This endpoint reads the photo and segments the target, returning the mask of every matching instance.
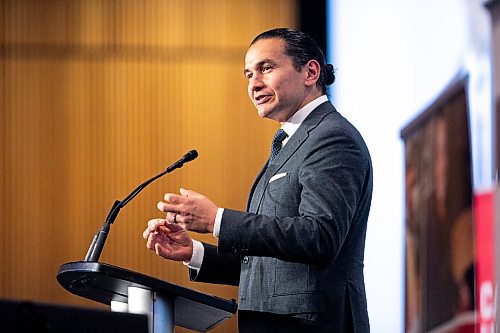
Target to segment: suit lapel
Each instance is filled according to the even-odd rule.
[[[291,158],[301,145],[305,142],[309,135],[309,132],[315,128],[328,113],[335,111],[335,109],[330,102],[326,102],[320,105],[309,114],[277,156],[273,160],[270,164],[266,163],[266,164],[257,177],[252,187],[247,205],[247,211],[253,212],[257,212],[260,206],[270,178],[280,170],[287,161]]]

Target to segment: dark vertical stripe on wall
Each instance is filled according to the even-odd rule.
[[[315,40],[326,55],[327,39],[326,35],[327,29],[326,4],[327,0],[307,1],[309,0],[300,0],[299,5],[300,29],[304,32],[308,33]]]

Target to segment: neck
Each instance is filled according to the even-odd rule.
[[[308,104],[314,100],[320,97],[321,96],[325,94],[316,89],[313,93],[309,94],[304,101],[304,104],[303,102],[302,107]]]
[[[287,119],[280,119],[279,121],[282,126],[288,119],[289,119],[298,111],[311,102],[325,94],[318,90],[315,90],[314,93],[311,93],[307,95],[306,96],[303,100],[301,104],[290,114],[288,115]]]

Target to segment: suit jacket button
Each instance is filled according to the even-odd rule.
[[[248,256],[244,256],[243,261],[244,264],[248,264],[249,262],[249,257]]]

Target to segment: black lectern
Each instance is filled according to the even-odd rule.
[[[147,314],[149,318],[150,332],[173,332],[173,324],[204,333],[236,313],[237,305],[234,300],[227,300],[205,294],[139,273],[103,263],[95,262],[80,261],[63,264],[58,271],[57,279],[62,286],[70,292],[79,296],[109,305],[113,311]]]
[[[59,268],[57,279],[62,286],[72,293],[111,306],[112,311],[148,315],[149,333],[173,333],[175,325],[202,332],[209,330],[236,313],[237,305],[234,300],[230,301],[213,296],[208,295],[142,274],[107,264],[98,262],[110,229],[120,210],[151,182],[195,159],[198,155],[197,150],[191,150],[161,173],[141,184],[122,201],[116,200],[100,230],[96,234],[90,246],[84,261],[66,263]]]

